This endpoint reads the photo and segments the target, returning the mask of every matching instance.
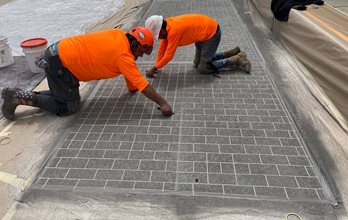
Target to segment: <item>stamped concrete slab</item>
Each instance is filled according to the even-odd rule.
[[[162,194],[201,195],[224,197],[240,197],[304,201],[327,201],[320,176],[307,153],[306,148],[289,115],[269,75],[262,58],[258,54],[249,33],[236,12],[232,2],[227,0],[216,1],[182,0],[175,1],[165,0],[155,0],[141,22],[153,14],[161,14],[165,17],[186,13],[204,13],[216,19],[222,28],[222,41],[219,49],[224,50],[238,45],[246,51],[253,64],[251,75],[238,70],[223,71],[219,78],[209,75],[200,75],[193,66],[192,61],[194,50],[193,46],[179,48],[172,62],[166,66],[158,76],[150,81],[154,88],[174,107],[175,115],[169,118],[161,116],[154,103],[141,94],[130,96],[122,77],[101,81],[94,96],[78,118],[66,137],[57,146],[56,151],[35,183],[34,188],[50,189],[95,190],[157,193]],[[137,62],[143,73],[154,62],[156,53]]]

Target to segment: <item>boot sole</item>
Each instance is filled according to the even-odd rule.
[[[11,95],[13,98],[14,94],[9,94],[9,92],[7,92],[9,89],[9,87],[7,87],[2,90],[2,94],[1,95],[4,100],[4,101],[1,107],[1,110],[5,118],[12,121],[15,119],[15,116],[13,112],[10,116],[5,110],[6,100],[11,98]]]
[[[2,98],[5,99],[5,94],[8,89],[8,87],[7,87],[3,89],[2,92]]]
[[[252,67],[246,67],[242,69],[247,73],[250,74],[251,68]]]
[[[251,68],[251,64],[249,60],[247,59],[243,62],[245,62],[244,65],[240,65],[240,68],[247,73],[250,74]]]
[[[250,74],[251,68],[250,64],[249,66],[241,67],[240,68],[245,72],[249,74]]]

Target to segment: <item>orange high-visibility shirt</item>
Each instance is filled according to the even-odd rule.
[[[168,34],[166,39],[160,40],[160,44],[158,49],[158,53],[155,66],[159,69],[166,65],[173,57],[175,53],[178,46],[184,46],[189,45],[193,43],[206,41],[213,37],[217,30],[218,23],[213,19],[205,15],[199,14],[188,14],[174,17],[170,17],[166,19],[167,25],[166,29]]]
[[[123,74],[127,83],[127,87],[131,90],[139,89],[137,90],[142,91],[149,85],[148,81],[143,76],[136,65],[135,58],[130,49],[130,45],[125,32],[120,29],[111,29],[103,31],[81,35],[62,39],[58,45],[58,53],[63,65],[73,73],[75,77],[81,81],[86,81],[110,78]]]

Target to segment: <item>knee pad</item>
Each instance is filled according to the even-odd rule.
[[[59,116],[67,116],[73,114],[77,112],[79,108],[79,101],[75,100],[76,101],[71,101],[67,102],[64,104],[60,104],[59,107],[59,112],[56,114]]]
[[[196,51],[195,54],[195,56],[193,62],[196,68],[197,67],[198,67],[199,64],[201,59],[201,53]]]
[[[204,74],[211,74],[217,72],[216,68],[215,67],[211,62],[207,62],[203,60],[201,60],[198,66],[198,69],[199,73]]]
[[[198,66],[198,69],[199,73],[204,74],[208,74],[212,72],[209,68],[208,63],[203,60],[201,60]]]

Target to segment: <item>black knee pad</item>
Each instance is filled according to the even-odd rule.
[[[213,62],[207,62],[203,60],[201,60],[198,66],[198,71],[202,74],[213,74],[219,71],[217,69],[212,63]]]
[[[56,114],[59,116],[67,116],[73,114],[77,112],[79,108],[79,101],[77,100],[73,101],[66,102],[65,104],[60,104],[59,107],[59,112]]]

